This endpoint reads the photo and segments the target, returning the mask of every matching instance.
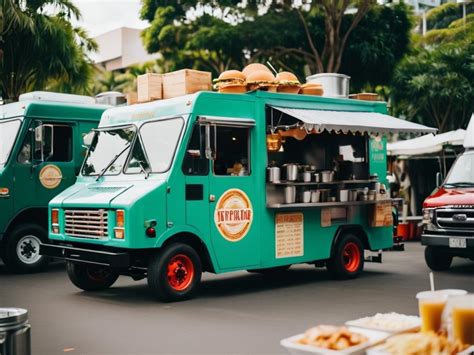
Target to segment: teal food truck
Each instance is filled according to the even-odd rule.
[[[104,112],[76,184],[54,198],[50,203],[49,244],[42,245],[41,254],[66,260],[68,275],[73,284],[84,290],[96,290],[110,287],[120,275],[128,275],[136,280],[147,278],[152,293],[162,301],[174,301],[189,298],[196,292],[203,272],[221,273],[240,270],[268,273],[287,269],[291,264],[304,263],[325,266],[338,278],[354,278],[363,270],[365,250],[378,252],[392,246],[392,225],[391,202],[385,189],[386,155],[386,133],[396,131],[431,132],[436,130],[387,116],[385,103],[255,91],[245,94],[228,94],[205,92],[143,104],[110,109]]]
[[[98,126],[101,115],[108,106],[96,104],[94,98],[83,96],[62,94],[47,92],[33,92],[20,96],[20,101],[0,106],[0,256],[8,267],[14,272],[30,272],[39,270],[47,264],[48,258],[39,255],[40,242],[46,242],[48,238],[48,202],[57,194],[74,184],[86,151],[82,146],[84,135],[92,129]]]

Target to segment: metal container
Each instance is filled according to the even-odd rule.
[[[31,327],[28,321],[28,314],[27,310],[19,308],[0,308],[0,355],[31,355]]]
[[[286,180],[289,181],[296,181],[298,177],[298,165],[296,164],[285,164],[284,166],[286,169]]]
[[[311,202],[314,203],[318,203],[320,200],[320,194],[321,194],[319,190],[313,190],[311,193]]]
[[[304,203],[309,203],[311,200],[311,191],[309,190],[303,192],[302,201]]]
[[[295,203],[296,199],[296,187],[294,186],[286,186],[285,189],[285,203],[288,204]]]
[[[324,183],[328,182],[332,182],[334,179],[334,171],[322,171],[321,174],[321,181]]]
[[[268,167],[267,170],[267,178],[268,182],[277,183],[275,182],[280,182],[280,168],[278,167]]]
[[[313,176],[314,176],[314,180],[316,183],[320,183],[321,181],[321,174],[319,173],[314,173]]]
[[[329,201],[330,193],[330,189],[320,189],[320,202],[327,202]]]
[[[306,171],[304,172],[303,173],[303,181],[306,182],[311,182],[311,173],[310,171]]]
[[[324,91],[323,96],[326,97],[345,98],[349,96],[349,91],[350,77],[346,75],[342,74],[334,73],[322,73],[318,74],[312,75],[306,78],[307,83],[316,83],[322,85]]]
[[[338,191],[338,195],[340,203],[341,202],[345,202],[349,201],[349,190],[345,189],[342,189]]]

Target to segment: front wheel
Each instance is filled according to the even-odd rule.
[[[4,251],[2,255],[3,260],[8,268],[13,272],[20,273],[28,273],[40,271],[48,264],[50,258],[40,255],[40,244],[47,241],[47,233],[45,229],[37,224],[24,224],[13,229],[13,231],[7,237]]]
[[[338,242],[331,258],[327,263],[328,270],[335,278],[342,279],[349,279],[357,277],[363,270],[364,264],[364,248],[362,242],[355,235],[349,234],[345,234]]]
[[[94,291],[107,289],[113,285],[118,278],[120,276],[108,268],[94,265],[88,265],[74,264],[68,262],[66,266],[67,273],[72,283],[77,287],[85,291]]]
[[[445,252],[439,248],[431,246],[427,246],[425,249],[425,259],[426,263],[431,270],[436,271],[443,271],[449,269],[451,265],[453,257]]]
[[[193,297],[197,290],[201,279],[202,269],[200,258],[196,251],[188,245],[180,243],[176,243],[163,248],[152,257],[149,263],[148,270],[148,284],[154,296],[159,300],[165,302],[181,301]]]

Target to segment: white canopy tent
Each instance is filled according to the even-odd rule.
[[[437,153],[442,151],[444,146],[448,145],[455,146],[462,146],[466,132],[463,128],[456,130],[436,135],[429,134],[411,139],[387,144],[387,154],[393,156],[411,156],[429,154]]]

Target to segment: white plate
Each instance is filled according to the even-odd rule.
[[[421,320],[419,317],[413,316],[409,316],[414,318],[415,319],[416,317],[416,323],[412,324],[414,325],[404,327],[397,330],[393,330],[372,326],[368,326],[362,325],[358,323],[359,319],[355,320],[348,321],[344,324],[347,326],[351,326],[366,329],[375,330],[388,333],[391,335],[399,334],[401,333],[417,331],[421,326]]]
[[[281,340],[280,344],[288,350],[290,354],[295,355],[318,354],[364,354],[365,349],[378,343],[386,339],[390,335],[386,332],[383,332],[361,328],[355,327],[348,327],[349,331],[358,333],[364,335],[370,339],[367,342],[339,351],[307,345],[299,344],[298,342],[305,334],[300,334]]]
[[[379,345],[366,350],[366,354],[369,355],[391,355],[385,351],[384,350],[383,345]],[[457,354],[458,355],[469,355],[473,353],[474,353],[474,346],[471,346],[462,352]]]

